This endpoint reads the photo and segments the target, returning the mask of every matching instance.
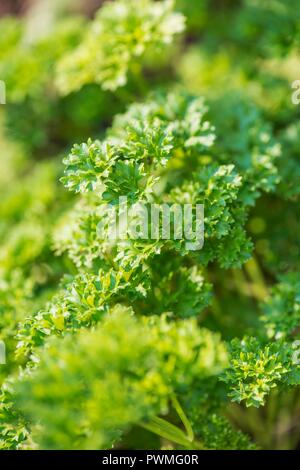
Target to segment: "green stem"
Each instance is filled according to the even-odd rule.
[[[254,293],[255,297],[256,297],[260,300],[265,300],[268,295],[268,289],[266,285],[264,277],[260,267],[255,257],[254,256],[244,265],[247,273],[249,277],[253,284],[252,286]]]
[[[171,398],[172,402],[173,405],[185,428],[187,433],[187,436],[190,441],[193,441],[194,439],[194,433],[191,425],[189,421],[175,395],[174,394]]]
[[[140,96],[143,97],[147,95],[149,91],[149,89],[143,73],[143,69],[140,63],[136,63],[132,65],[131,70],[134,81],[134,84]]]
[[[146,422],[140,423],[140,426],[152,432],[157,435],[191,450],[197,450],[205,448],[199,441],[196,441],[192,427],[188,419],[175,394],[171,395],[171,401],[173,406],[182,422],[186,430],[186,434],[178,427],[159,417],[155,417]]]
[[[149,421],[138,423],[141,427],[159,436],[184,447],[190,450],[199,450],[204,448],[201,443],[190,439],[181,429],[165,420],[159,417],[153,417]]]

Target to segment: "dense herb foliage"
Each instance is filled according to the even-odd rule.
[[[1,449],[86,449],[119,448],[224,449],[297,448],[300,443],[299,415],[300,347],[299,148],[299,108],[291,103],[291,84],[299,67],[299,22],[296,1],[193,2],[186,0],[168,1],[138,0],[105,1],[91,21],[54,2],[46,2],[52,19],[44,30],[37,29],[30,10],[24,18],[5,17],[0,20],[0,79],[6,82],[7,104],[0,107],[0,315],[1,339],[6,345],[6,364],[1,364],[0,441]],[[137,205],[204,205],[204,245],[199,249],[189,249],[197,240],[188,236],[111,238],[115,210],[123,211],[124,197],[133,214]]]

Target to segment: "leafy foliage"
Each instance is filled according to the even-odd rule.
[[[43,31],[33,26],[31,17],[0,19],[0,78],[6,82],[8,105],[0,108],[0,333],[7,350],[7,364],[1,365],[0,444],[1,449],[79,449],[128,448],[238,449],[271,448],[275,438],[277,447],[292,448],[300,446],[295,421],[299,415],[299,263],[299,108],[290,105],[290,83],[299,67],[299,25],[296,2],[243,0],[234,2],[205,2],[140,0],[118,0],[105,2],[91,21],[75,13],[61,14],[51,1],[52,20]],[[110,236],[115,211],[123,211],[125,197],[132,220],[138,220],[138,205],[204,205],[204,246],[191,251],[186,243],[198,241],[171,231],[170,237]]]
[[[233,340],[231,344],[231,366],[225,375],[224,380],[231,385],[231,390],[229,396],[235,401],[239,401],[245,400],[247,406],[259,406],[264,404],[266,395],[279,383],[289,383],[289,378],[294,375],[299,375],[297,372],[298,366],[293,364],[293,349],[288,343],[278,342],[267,344],[263,347],[260,341],[253,338],[244,338],[241,343],[239,340]]]
[[[105,90],[114,90],[126,84],[128,74],[131,68],[141,60],[146,51],[160,49],[171,42],[174,35],[183,31],[184,23],[184,18],[181,14],[172,12],[173,2],[168,0],[155,3],[148,0],[140,0],[138,9],[134,0],[126,0],[115,3],[108,3],[102,8],[77,49],[70,55],[62,59],[58,66],[57,85],[64,94],[79,89],[87,83],[97,83]]]
[[[17,386],[19,400],[25,411],[40,423],[34,436],[44,448],[104,448],[111,445],[130,424],[149,419],[161,411],[164,415],[168,408],[168,400],[174,391],[189,386],[200,377],[214,376],[226,363],[226,350],[217,336],[205,330],[199,330],[194,320],[184,320],[177,323],[169,322],[166,316],[146,319],[135,320],[129,310],[116,306],[105,319],[101,326],[92,332],[83,331],[75,338],[69,335],[62,341],[49,342],[41,359],[42,367],[34,371]],[[24,400],[25,396],[31,396],[30,401]]]

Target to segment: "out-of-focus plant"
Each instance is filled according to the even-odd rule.
[[[140,68],[143,56],[151,50],[160,52],[167,45],[171,43],[174,35],[183,31],[184,25],[184,18],[182,14],[173,12],[173,2],[168,0],[155,3],[149,0],[140,0],[138,8],[133,0],[106,3],[100,11],[79,46],[72,54],[62,59],[58,65],[57,86],[64,94],[80,88],[87,83],[97,83],[105,90],[115,90],[119,87],[125,85],[127,81],[127,75],[136,68]]]

